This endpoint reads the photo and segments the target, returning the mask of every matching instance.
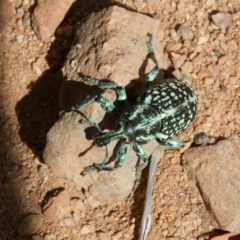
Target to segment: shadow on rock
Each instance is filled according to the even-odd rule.
[[[58,114],[59,110],[58,97],[61,85],[62,79],[60,71],[56,72],[50,71],[52,70],[47,70],[37,81],[29,86],[29,94],[25,96],[17,103],[16,108],[16,113],[19,121],[20,127],[19,134],[23,142],[27,144],[32,150],[35,154],[41,157],[45,146],[47,133],[59,117]]]

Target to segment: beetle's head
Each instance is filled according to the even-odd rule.
[[[103,146],[108,144],[112,141],[117,140],[122,140],[126,142],[130,142],[134,140],[134,133],[132,128],[128,122],[124,120],[120,121],[116,129],[108,132],[101,132],[96,134],[98,135],[94,136],[95,143],[99,146]]]

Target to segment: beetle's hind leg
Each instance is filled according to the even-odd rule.
[[[156,140],[159,144],[160,148],[165,149],[179,149],[183,148],[185,144],[184,143],[184,142],[176,140],[168,139],[167,135],[162,133],[157,133],[156,136]]]
[[[149,54],[149,58],[151,57],[153,61],[156,65],[152,70],[152,71],[147,74],[145,82],[143,87],[143,91],[145,91],[148,87],[150,83],[154,81],[160,70],[160,65],[157,59],[156,58],[155,53],[153,49],[152,40],[152,34],[148,34],[149,38],[149,41],[147,41],[147,46]]]

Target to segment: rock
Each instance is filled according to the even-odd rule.
[[[225,55],[221,56],[218,60],[218,64],[219,66],[225,64],[229,59],[229,55]]]
[[[72,48],[68,55],[63,69],[63,73],[67,80],[63,85],[60,95],[60,100],[62,108],[68,108],[78,103],[90,95],[100,94],[113,103],[116,98],[116,93],[112,90],[107,90],[103,93],[94,87],[84,84],[78,74],[81,73],[100,79],[110,79],[123,86],[128,85],[129,93],[138,95],[141,89],[139,81],[129,82],[134,79],[139,79],[139,67],[141,67],[148,53],[146,45],[147,37],[147,33],[149,32],[156,36],[160,24],[159,20],[114,6],[91,15],[81,24],[78,27]],[[114,171],[92,172],[83,177],[80,175],[84,167],[92,165],[94,163],[101,163],[105,157],[106,152],[106,148],[95,146],[91,147],[93,142],[91,138],[96,130],[88,125],[80,124],[79,120],[85,116],[92,121],[100,124],[102,130],[115,128],[116,124],[116,119],[105,112],[98,103],[92,103],[80,110],[85,115],[72,112],[65,115],[55,124],[49,132],[47,138],[47,144],[44,153],[44,160],[50,167],[54,174],[67,180],[75,182],[79,186],[83,188],[92,195],[96,201],[102,204],[109,204],[114,203],[126,197],[131,193],[134,183],[138,158],[131,145],[129,145],[126,160],[122,167]],[[115,160],[116,142],[112,142],[107,145],[109,158],[111,156],[111,165],[113,165]],[[155,141],[143,146],[146,152],[149,156],[157,144]],[[155,38],[154,45],[158,59],[162,52],[158,50],[161,47]],[[146,71],[149,71],[155,66],[150,59]]]
[[[111,236],[110,235],[106,233],[101,232],[97,234],[99,239],[102,240],[111,240]]]
[[[31,235],[35,233],[39,230],[41,226],[43,221],[43,217],[42,214],[32,214],[25,216],[21,221],[17,229],[18,234],[21,236],[26,236]]]
[[[206,70],[199,70],[201,71],[197,72],[197,77],[201,79],[202,79],[209,76],[209,72]]]
[[[173,63],[175,69],[177,69],[181,67],[185,61],[186,60],[186,56],[184,55],[179,54],[174,52],[171,52],[171,59]]]
[[[50,233],[49,234],[45,234],[43,238],[43,240],[56,240],[57,239],[55,235],[56,234]]]
[[[147,33],[153,34],[153,44],[157,59],[161,60],[165,58],[163,52],[163,47],[156,37],[160,27],[160,23],[159,19],[152,18],[135,12],[128,11],[123,8],[113,6],[90,15],[84,22],[77,27],[72,47],[67,57],[63,70],[63,74],[67,80],[82,81],[78,73],[89,75],[98,79],[109,79],[123,86],[129,85],[128,88],[135,91],[142,88],[139,85],[143,79],[143,72],[139,77],[139,69],[142,65],[148,53],[146,42],[148,40]],[[148,72],[154,67],[154,63],[150,59],[144,72]],[[139,81],[133,81],[129,84],[132,79],[138,79]],[[169,63],[163,68],[166,69],[169,67]],[[161,68],[164,65],[160,60]],[[60,105],[63,108],[67,106]]]
[[[211,17],[213,21],[216,26],[223,30],[227,30],[225,29],[230,25],[232,21],[232,17],[230,13],[226,12],[219,12],[215,14],[211,16]]]
[[[3,31],[7,24],[9,20],[13,15],[14,11],[13,13],[13,8],[11,4],[8,0],[1,0],[0,3],[0,34]]]
[[[172,74],[178,79],[184,79],[185,77],[183,73],[181,73],[183,72],[178,69],[177,69],[175,70],[174,70]]]
[[[240,219],[239,214],[240,208],[239,201],[240,195],[239,191],[240,187],[239,173],[240,163],[240,151],[230,140],[221,140],[217,144],[203,147],[197,147],[191,148],[184,152],[183,157],[183,163],[188,173],[189,178],[191,182],[197,185],[205,203],[210,212],[215,227],[228,231],[235,232],[240,232]]]
[[[81,231],[81,235],[86,235],[95,231],[95,226],[93,225],[83,225]]]
[[[194,33],[187,27],[183,25],[182,25],[178,28],[177,32],[179,36],[180,36],[182,40],[189,39],[193,39],[194,37]]]
[[[197,56],[192,59],[192,63],[193,67],[195,67],[201,63],[204,59],[203,55],[202,54],[198,54]]]
[[[49,41],[51,36],[53,35],[56,29],[59,25],[65,16],[66,13],[74,1],[75,0],[38,0],[37,4],[34,10],[32,17],[32,25],[33,29],[40,40],[45,41]]]
[[[207,77],[203,79],[205,80],[203,82],[205,86],[208,86],[213,84],[215,79],[211,77]]]
[[[32,240],[42,240],[42,237],[38,235],[33,235],[32,238]]]
[[[240,96],[240,87],[235,90],[235,94],[238,96]]]
[[[44,214],[45,218],[52,222],[55,222],[62,218],[67,214],[70,212],[70,198],[67,192],[66,191],[62,191],[56,195],[54,194],[48,199],[47,203],[44,204],[42,209]]]
[[[192,62],[188,61],[185,61],[181,67],[181,69],[184,75],[189,76],[193,69]]]
[[[194,144],[198,145],[202,145],[205,146],[209,141],[209,136],[203,132],[199,133],[194,136]]]
[[[70,202],[71,200],[71,205],[73,210],[76,211],[77,210],[84,211],[86,208],[82,200],[80,199],[71,199]]]
[[[75,223],[74,224],[74,219],[70,218],[65,218],[64,221],[65,226],[70,227],[74,227]]]

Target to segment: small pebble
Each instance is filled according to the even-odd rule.
[[[98,236],[100,240],[111,240],[111,236],[110,235],[106,233],[101,232],[97,234],[99,235]]]
[[[208,71],[203,70],[199,70],[201,71],[197,72],[197,77],[201,79],[205,78],[205,77],[209,76],[209,75]]]
[[[22,43],[24,38],[25,37],[21,34],[17,35],[16,39],[18,43]]]
[[[227,87],[226,86],[221,84],[219,87],[220,89],[220,91],[225,92],[227,92]]]
[[[228,61],[229,57],[228,55],[225,55],[221,56],[218,60],[218,64],[219,66],[224,64]]]
[[[67,227],[73,227],[75,224],[73,219],[71,218],[66,218],[65,217],[64,222]]]
[[[35,233],[39,230],[41,226],[43,221],[43,217],[42,214],[32,214],[28,215],[22,219],[17,229],[18,234],[21,236],[26,236],[31,235]]]
[[[188,75],[190,74],[193,69],[192,62],[188,61],[185,61],[183,65],[181,67],[182,72]]]
[[[93,225],[83,225],[81,231],[81,235],[86,235],[95,231],[95,226]]]
[[[189,39],[193,39],[194,37],[194,33],[187,27],[183,25],[181,25],[179,29],[178,28],[177,33],[181,36],[182,40]]]
[[[214,78],[210,77],[206,77],[205,79],[204,77],[204,85],[208,86],[206,85],[212,85],[214,82]]]
[[[194,136],[194,140],[193,140],[195,144],[199,145],[203,145],[203,146],[207,144],[208,144],[209,140],[209,137],[206,133],[202,132],[203,133],[199,133]]]
[[[177,69],[181,67],[184,62],[186,58],[186,57],[187,56],[183,55],[173,52],[171,52],[171,58],[175,69]]]
[[[43,240],[56,240],[56,236],[52,233],[48,234],[45,234],[43,238]]]
[[[230,13],[226,12],[219,12],[216,14],[212,15],[212,19],[215,25],[221,29],[224,30],[229,26],[232,20],[232,17]]]
[[[237,96],[240,96],[240,88],[237,88],[235,92]]]

